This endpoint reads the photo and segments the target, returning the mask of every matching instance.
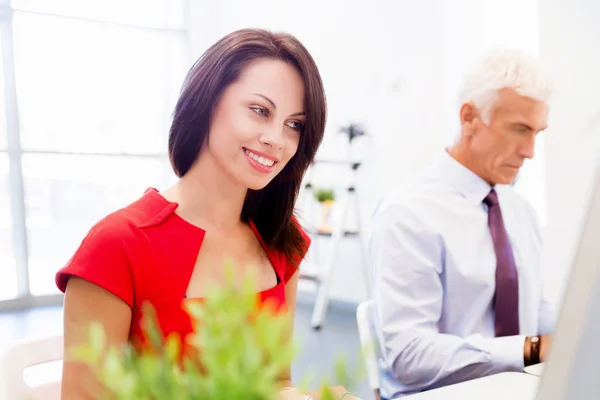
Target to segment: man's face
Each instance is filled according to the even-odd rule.
[[[497,184],[511,184],[515,179],[525,160],[534,158],[535,139],[538,133],[547,128],[548,108],[545,103],[520,95],[512,89],[503,89],[498,94],[497,100],[489,115],[489,124],[479,115],[473,119],[468,128],[471,137],[470,146],[470,161],[478,175],[492,185]]]

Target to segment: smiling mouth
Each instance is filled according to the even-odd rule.
[[[273,165],[277,162],[273,160],[262,156],[260,156],[245,148],[243,148],[243,150],[247,157],[248,157],[256,162],[262,166],[269,168],[273,166]]]

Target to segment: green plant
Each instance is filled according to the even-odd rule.
[[[321,203],[328,201],[334,201],[335,199],[335,193],[333,189],[319,189],[315,191],[314,195],[316,200]]]
[[[266,303],[259,307],[253,280],[246,280],[242,287],[231,284],[211,291],[201,303],[191,303],[187,310],[195,326],[195,332],[188,338],[188,342],[197,353],[187,357],[181,353],[179,337],[172,335],[165,338],[160,333],[152,306],[144,307],[143,330],[149,342],[148,348],[141,352],[129,347],[123,352],[107,347],[103,327],[97,324],[90,328],[88,342],[72,351],[73,358],[90,365],[101,383],[110,392],[110,396],[98,396],[97,399],[132,400],[190,400],[194,399],[217,400],[269,400],[277,398],[279,387],[277,378],[291,363],[298,347],[289,339],[290,320],[286,312],[278,312]],[[342,366],[338,365],[338,381],[345,385],[349,382]],[[323,400],[336,400],[330,390],[324,385],[321,391]]]

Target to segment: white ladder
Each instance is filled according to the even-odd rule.
[[[316,160],[314,164],[344,164],[349,166],[352,171],[351,181],[346,188],[347,195],[340,202],[336,201],[334,207],[339,207],[337,215],[334,219],[331,234],[318,232],[314,224],[305,228],[310,236],[313,243],[317,237],[327,236],[331,240],[325,262],[321,264],[317,261],[318,256],[314,248],[309,253],[310,270],[300,270],[300,279],[313,282],[316,286],[316,297],[311,320],[311,326],[315,329],[320,329],[324,322],[329,302],[329,295],[331,284],[333,280],[337,257],[342,238],[351,236],[358,239],[362,262],[362,268],[366,284],[368,298],[370,298],[370,289],[367,262],[366,242],[361,227],[361,217],[359,199],[356,192],[356,181],[357,171],[362,162],[329,160]],[[312,210],[314,203],[314,188],[312,176],[315,168],[313,164],[308,171],[309,175],[304,186],[304,205],[311,205],[305,208],[306,213],[313,222],[315,218]],[[356,231],[347,231],[346,224],[351,207],[355,209]]]

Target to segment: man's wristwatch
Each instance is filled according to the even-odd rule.
[[[526,344],[528,344],[528,352],[526,352],[525,360],[525,366],[535,365],[540,363],[540,357],[541,337],[539,336],[526,337]]]
[[[539,336],[533,336],[530,340],[530,355],[531,365],[539,364],[540,362],[540,353],[541,337]]]

